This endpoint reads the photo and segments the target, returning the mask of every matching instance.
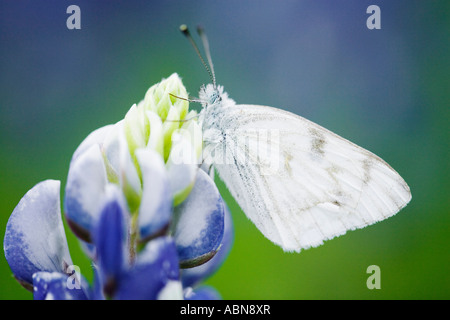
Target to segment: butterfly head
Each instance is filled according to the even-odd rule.
[[[204,84],[200,89],[199,95],[199,99],[201,102],[203,107],[206,108],[213,106],[227,106],[235,104],[234,100],[229,97],[227,92],[225,92],[223,86],[219,85],[215,86],[212,84],[208,84],[205,86]]]
[[[202,102],[203,107],[206,107],[211,105],[215,105],[221,102],[222,100],[223,88],[224,87],[220,86],[217,87],[212,84],[207,84],[206,86],[204,85],[200,88],[199,97]]]

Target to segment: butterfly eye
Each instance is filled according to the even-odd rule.
[[[217,103],[222,101],[222,98],[219,92],[217,90],[215,91],[214,91],[211,97],[211,102],[213,103]]]
[[[214,103],[222,101],[221,100],[221,98],[218,92],[216,91],[214,91],[211,95],[210,100],[210,104],[214,104]]]

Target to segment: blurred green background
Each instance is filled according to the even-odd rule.
[[[234,246],[222,268],[206,282],[218,289],[224,299],[450,299],[449,131],[450,79],[450,1],[400,1],[245,1],[241,0],[215,1],[9,1],[1,0],[0,5],[0,231],[2,240],[8,217],[23,195],[39,181],[50,178],[61,180],[64,187],[71,156],[76,147],[93,129],[122,119],[130,106],[142,99],[148,87],[175,72],[179,73],[190,93],[195,96],[200,85],[210,80],[189,44],[177,30],[181,23],[204,26],[209,38],[218,81],[237,103],[269,105],[291,111],[318,123],[380,156],[401,174],[410,186],[413,194],[412,202],[395,217],[364,229],[355,231],[298,254],[286,253],[265,239],[247,219],[220,182],[221,191],[232,211],[235,228]],[[0,299],[31,299],[32,295],[16,283],[2,253],[0,259]],[[89,279],[89,262],[82,253],[74,236],[67,231],[73,261]],[[381,30],[370,30],[366,27],[367,7],[376,3],[381,9]],[[81,10],[81,30],[66,29],[67,6],[77,4]],[[381,290],[368,290],[366,268],[377,264],[381,270]]]

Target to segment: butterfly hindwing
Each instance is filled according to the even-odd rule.
[[[398,173],[379,157],[320,126],[306,119],[285,111],[269,107],[250,105],[232,105],[223,107],[220,127],[223,132],[224,139],[215,145],[213,161],[219,175],[247,216],[266,237],[287,251],[299,251],[304,248],[320,245],[323,241],[343,234],[348,230],[364,227],[394,215],[410,201],[411,195],[408,186]]]

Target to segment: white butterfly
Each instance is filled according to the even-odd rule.
[[[343,234],[347,231],[367,226],[396,214],[411,200],[410,189],[400,175],[381,158],[311,121],[286,111],[266,106],[236,104],[216,82],[207,39],[201,28],[197,29],[204,45],[209,67],[204,61],[187,28],[184,24],[180,29],[190,40],[211,76],[213,83],[202,87],[199,94],[199,100],[204,105],[199,117],[203,132],[205,161],[212,163],[229,190],[247,216],[267,238],[287,251],[295,251],[320,245],[323,241]]]

